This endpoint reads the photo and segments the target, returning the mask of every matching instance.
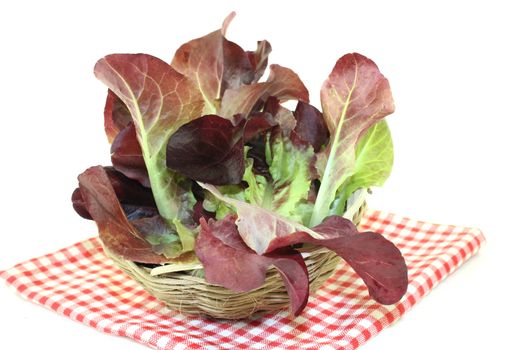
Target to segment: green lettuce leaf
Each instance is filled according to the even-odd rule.
[[[324,152],[326,156],[326,165],[322,171],[321,184],[315,204],[310,223],[311,227],[318,224],[329,214],[330,207],[339,188],[356,172],[356,157],[355,153],[358,140],[373,125],[394,111],[394,105],[388,81],[380,72],[375,63],[369,59],[359,54],[347,54],[339,59],[331,73],[321,89],[321,98],[323,113],[330,135],[330,141]]]
[[[202,188],[208,191],[219,200],[235,208],[237,215],[236,223],[243,241],[258,254],[264,254],[267,250],[271,241],[278,237],[286,236],[295,231],[303,231],[318,239],[322,238],[319,234],[298,222],[267,209],[260,206],[225,196],[216,186],[199,182]]]
[[[264,201],[265,193],[265,189],[269,186],[267,178],[254,172],[254,158],[246,158],[245,164],[246,168],[244,173],[243,180],[248,184],[244,192],[246,199],[249,203],[260,205],[262,206]]]
[[[202,98],[193,82],[174,70],[171,66],[159,59],[145,54],[113,54],[105,57],[98,61],[95,67],[95,75],[111,89],[126,106],[131,114],[150,180],[151,187],[159,213],[170,224],[174,224],[174,220],[179,220],[184,223],[192,222],[191,213],[195,200],[189,189],[179,185],[181,178],[166,167],[166,145],[170,135],[182,125],[200,116],[204,105]],[[192,249],[191,244],[183,250]],[[187,241],[181,237],[181,241]],[[192,236],[187,239],[192,240]]]
[[[346,202],[357,189],[383,185],[390,174],[392,169],[394,157],[392,138],[386,120],[382,120],[369,129],[365,135],[360,140],[356,148],[356,156],[354,173],[341,188],[337,194],[330,211],[330,215],[342,215],[345,210]]]
[[[386,120],[382,120],[373,126],[360,141],[356,149],[356,159],[355,172],[350,179],[349,187],[351,195],[357,188],[364,188],[372,186],[382,186],[390,174],[392,169],[394,158],[392,138]]]
[[[269,167],[269,177],[254,173],[253,168],[254,159],[250,158],[246,160],[246,168],[243,179],[248,185],[245,192],[248,202],[272,211],[283,216],[299,222],[303,222],[304,210],[301,204],[306,202],[309,193],[311,181],[311,169],[310,165],[314,156],[313,148],[309,146],[305,147],[296,147],[291,140],[280,135],[272,138],[268,137],[266,143],[266,162]]]
[[[272,210],[281,215],[292,219],[296,221],[302,221],[302,214],[299,210],[298,205],[306,200],[310,189],[311,179],[311,169],[310,165],[314,156],[313,148],[311,146],[305,147],[295,147],[290,140],[282,137],[276,137],[272,142],[267,155],[267,161],[273,181],[271,188],[272,192],[271,198],[266,199]]]
[[[215,196],[209,192],[204,192],[203,208],[208,211],[215,213],[215,218],[220,220],[226,217],[227,215],[236,213],[235,207],[219,199]],[[224,186],[217,186],[218,191],[224,195],[239,201],[247,202],[247,194],[244,190],[240,185],[226,185]]]

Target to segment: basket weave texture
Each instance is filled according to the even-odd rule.
[[[118,267],[142,285],[146,291],[164,303],[172,310],[184,314],[206,316],[221,319],[241,319],[268,313],[273,313],[290,306],[290,301],[280,275],[274,267],[269,268],[265,282],[261,287],[248,292],[238,293],[217,285],[209,284],[205,279],[186,272],[175,272],[154,276],[150,274],[151,268],[140,265],[112,254],[109,250],[105,249],[106,255],[114,261]],[[311,295],[332,275],[341,259],[333,252],[321,247],[313,247],[302,251],[306,252],[305,261],[309,274]],[[366,206],[364,203],[353,217],[353,222],[358,225]]]

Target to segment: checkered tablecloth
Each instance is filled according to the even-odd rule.
[[[336,272],[315,295],[310,297],[310,302],[300,317],[293,319],[285,312],[248,321],[216,321],[174,314],[142,289],[140,285],[116,268],[104,254],[97,238],[92,238],[56,252],[21,263],[0,273],[7,283],[25,298],[68,317],[109,334],[125,336],[156,349],[355,349],[399,318],[441,281],[477,252],[484,240],[483,234],[478,229],[426,223],[379,211],[369,210],[362,222],[362,229],[375,231],[383,234],[395,243],[404,254],[409,270],[409,283],[408,292],[399,303],[389,306],[380,305],[369,298],[366,287],[345,264],[341,264]]]

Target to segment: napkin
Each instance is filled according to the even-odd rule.
[[[98,238],[94,237],[52,253],[20,263],[5,271],[0,271],[0,276],[24,298],[105,333],[127,337],[156,349],[354,349],[397,320],[444,279],[477,252],[485,239],[481,231],[473,228],[427,223],[376,210],[368,210],[361,222],[361,230],[370,230],[383,234],[402,251],[408,265],[409,283],[407,294],[396,305],[384,306],[369,298],[367,288],[347,264],[342,262],[333,275],[311,298],[306,308],[299,317],[291,318],[287,311],[243,321],[224,321],[180,315],[170,310],[144,290],[139,284],[119,270],[104,254]]]

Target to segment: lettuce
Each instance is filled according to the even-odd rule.
[[[302,148],[298,148],[293,145],[292,141],[286,138],[282,134],[273,139],[267,151],[266,158],[272,181],[266,183],[265,188],[265,194],[261,203],[255,203],[273,211],[276,213],[300,222],[302,221],[302,213],[298,212],[300,208],[299,204],[307,200],[311,184],[312,178],[310,163],[311,164],[315,155],[311,146]]]
[[[386,120],[382,120],[370,128],[364,136],[358,142],[355,153],[355,168],[354,173],[340,188],[330,210],[330,214],[342,215],[347,206],[346,203],[350,197],[357,189],[383,185],[388,178],[392,169],[394,157],[393,152],[393,145],[389,129]]]
[[[147,187],[151,187],[151,185],[148,173],[140,145],[137,140],[135,127],[134,127],[133,123],[130,123],[120,131],[113,140],[111,147],[111,160],[114,168],[131,179],[137,180],[143,185]]]
[[[290,69],[274,64],[270,66],[270,73],[267,82],[258,83],[250,85],[244,85],[236,89],[229,89],[225,91],[221,104],[220,115],[226,118],[233,118],[236,114],[246,115],[250,113],[255,107],[258,101],[262,100],[265,101],[271,96],[277,98],[282,102],[292,100],[309,101],[309,95],[308,91],[296,73]]]
[[[104,111],[104,126],[109,143],[113,167],[91,167],[79,176],[79,185],[71,197],[73,207],[81,217],[95,221],[105,247],[113,253],[137,262],[169,266],[157,267],[156,273],[182,270],[185,265],[195,268],[200,260],[207,281],[242,293],[263,285],[268,267],[274,266],[281,275],[291,301],[293,314],[298,315],[308,301],[308,275],[303,256],[292,247],[305,244],[326,247],[341,256],[364,281],[372,298],[385,305],[397,302],[405,292],[408,283],[406,266],[400,251],[381,235],[373,232],[360,232],[348,218],[361,203],[368,187],[382,185],[389,175],[393,164],[393,150],[391,136],[384,117],[393,112],[394,106],[388,82],[371,60],[359,54],[347,54],[339,59],[321,90],[322,111],[309,104],[309,92],[295,71],[276,64],[269,65],[269,77],[260,83],[268,64],[271,45],[266,41],[258,41],[255,51],[247,51],[224,37],[233,14],[225,20],[221,29],[182,45],[176,52],[170,65],[148,54],[113,54],[100,59],[95,66],[95,75],[109,88]],[[287,109],[282,103],[297,100],[295,110]]]
[[[344,55],[338,60],[329,77],[325,82],[321,90],[321,101],[323,108],[323,112],[330,135],[330,141],[328,146],[325,150],[326,164],[320,171],[322,175],[321,184],[314,208],[310,224],[315,225],[321,222],[328,214],[336,193],[343,183],[355,173],[356,157],[355,153],[358,140],[373,125],[394,111],[394,105],[388,81],[379,71],[374,62],[358,53]]]
[[[108,55],[96,63],[95,70],[95,75],[107,85],[118,97],[125,104],[131,115],[136,132],[136,137],[141,147],[143,156],[156,204],[161,216],[171,224],[177,221],[188,221],[191,215],[192,202],[188,195],[182,196],[177,176],[165,167],[166,149],[170,130],[176,130],[185,123],[200,116],[203,106],[202,98],[196,93],[196,86],[189,80],[162,61],[155,57],[143,54],[130,55],[126,54]],[[192,237],[184,237],[183,242],[189,242],[182,250],[192,250]]]
[[[211,283],[218,284],[237,292],[246,292],[257,288],[264,284],[267,269],[274,265],[282,276],[286,288],[291,299],[293,314],[297,316],[305,306],[308,300],[309,286],[308,271],[300,253],[288,247],[273,253],[262,255],[257,254],[246,245],[239,234],[234,217],[228,216],[219,221],[210,220],[209,222],[202,220],[200,233],[197,240],[196,253],[203,265],[206,279]]]
[[[250,84],[255,78],[255,70],[262,59],[264,63],[264,48],[258,56],[253,55],[253,61],[250,60],[250,55],[244,51],[241,47],[225,38],[226,31],[235,14],[233,13],[225,19],[221,29],[213,32],[205,36],[191,41],[181,46],[176,52],[172,60],[171,64],[174,69],[195,83],[197,89],[205,103],[201,114],[214,114],[218,112],[218,102],[226,89],[238,88],[243,84]]]
[[[137,262],[154,263],[164,263],[170,261],[165,256],[157,254],[151,249],[151,245],[145,240],[141,236],[140,232],[134,227],[128,219],[121,205],[110,180],[103,167],[97,166],[88,169],[79,176],[79,190],[82,196],[83,201],[83,205],[97,224],[100,238],[106,247],[116,254],[120,255]]]
[[[339,216],[329,216],[320,224],[312,228],[316,232],[322,235],[321,239],[312,237],[308,232],[297,232],[284,236],[278,237],[271,242],[268,251],[273,251],[280,248],[300,243],[308,243],[325,247],[335,252],[347,262],[363,280],[368,288],[371,297],[382,304],[392,304],[400,300],[407,290],[408,280],[407,267],[403,257],[394,244],[376,232],[365,232],[359,233],[351,221]]]
[[[252,249],[259,254],[268,253],[268,248],[272,240],[282,236],[286,236],[295,231],[303,231],[317,238],[321,238],[316,232],[297,222],[292,219],[287,218],[263,207],[232,198],[220,192],[218,188],[209,184],[200,183],[201,186],[212,194],[218,199],[235,208],[238,217],[236,223],[238,227],[239,233],[246,244]]]
[[[297,144],[305,143],[311,145],[314,151],[318,152],[321,148],[329,140],[329,135],[327,127],[323,117],[322,113],[313,106],[307,103],[299,102],[294,112],[295,126],[290,136],[293,141]]]
[[[169,138],[166,154],[166,164],[168,168],[196,181],[201,181],[217,185],[239,184],[244,172],[244,144],[259,133],[269,129],[274,125],[274,121],[264,116],[256,116],[247,120],[242,120],[238,125],[234,125],[228,120],[216,115],[206,115],[182,126]]]

